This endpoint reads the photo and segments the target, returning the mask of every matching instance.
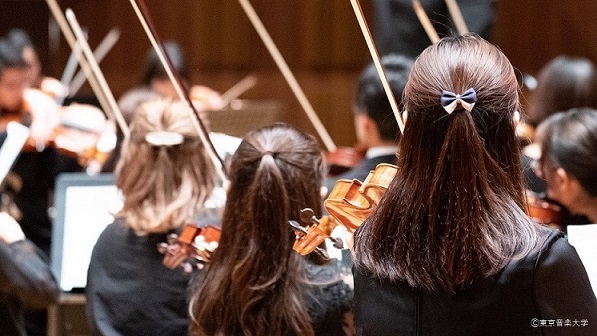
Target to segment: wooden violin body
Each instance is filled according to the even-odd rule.
[[[363,182],[356,180],[338,180],[327,198],[324,202],[324,206],[330,215],[347,228],[350,232],[354,232],[378,205],[381,199],[397,172],[397,167],[393,165],[382,163],[377,166],[367,177]]]
[[[565,229],[568,213],[566,209],[556,203],[543,199],[527,191],[527,199],[528,213],[529,217],[538,223],[556,229],[563,231],[565,231]]]
[[[330,237],[331,232],[337,223],[342,224],[351,234],[356,230],[378,205],[381,199],[399,169],[394,165],[381,163],[367,177],[364,181],[342,179],[337,182],[328,197],[323,203],[330,216],[325,216],[313,226],[307,228],[305,233],[297,233],[297,240],[292,248],[303,256],[312,252],[326,239],[332,239],[336,248],[343,248],[343,244],[339,239]],[[308,218],[300,219],[305,222]],[[329,225],[332,221],[335,225]],[[304,214],[305,209],[300,215]]]

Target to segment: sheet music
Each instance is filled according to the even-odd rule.
[[[2,182],[8,173],[28,138],[30,133],[28,128],[16,122],[9,122],[7,125],[7,136],[0,150],[0,183]]]
[[[568,241],[574,246],[581,259],[588,274],[594,292],[597,296],[597,224],[593,224],[589,225],[571,225],[567,226]]]
[[[62,268],[60,278],[60,285],[63,290],[68,291],[74,288],[86,288],[87,272],[93,248],[99,236],[106,226],[113,222],[115,213],[122,208],[123,201],[116,186],[71,186],[66,191],[66,208],[64,220],[64,241],[62,257]]]

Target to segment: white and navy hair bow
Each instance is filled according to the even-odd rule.
[[[472,88],[468,88],[464,93],[460,94],[456,94],[450,91],[442,90],[440,101],[442,106],[449,115],[456,109],[458,104],[461,104],[464,109],[470,112],[473,108],[477,100],[477,96],[476,91]]]

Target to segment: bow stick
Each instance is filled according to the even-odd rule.
[[[157,31],[150,19],[149,12],[144,2],[139,0],[139,5],[136,0],[129,0],[134,10],[161,62],[181,101],[185,103],[193,124],[213,163],[219,176],[223,181],[227,181],[227,175],[223,168],[223,161],[218,155],[213,144],[210,140],[206,129],[197,110],[194,107],[189,95],[188,89],[183,90],[182,81],[180,75],[172,63],[164,47],[162,42],[157,35]]]
[[[469,33],[469,31],[466,25],[466,24],[456,0],[445,0],[445,2],[447,6],[451,16],[453,20],[459,35],[465,35]]]
[[[351,3],[360,27],[365,39],[372,58],[386,94],[387,95],[393,112],[401,133],[404,133],[404,124],[400,115],[400,111],[397,105],[396,100],[390,86],[386,75],[383,68],[379,54],[375,45],[370,31],[364,17],[362,9],[358,0],[351,0]]]
[[[418,18],[429,38],[433,44],[439,41],[440,39],[438,34],[422,6],[418,0],[413,0],[412,5],[413,3],[413,8]]]
[[[93,53],[94,56],[99,64],[107,54],[112,48],[118,40],[120,36],[120,31],[114,27],[104,38],[96,48]],[[86,78],[85,74],[80,70],[74,77],[71,82],[69,86],[69,95],[74,96],[85,82]]]
[[[125,137],[128,137],[130,133],[128,126],[105,79],[97,62],[94,57],[93,53],[77,20],[73,11],[70,8],[66,10],[66,17],[71,26],[73,32],[77,38],[78,44],[86,58],[91,69],[95,75],[106,96],[107,99],[115,118]]]
[[[249,75],[244,78],[229,89],[221,95],[221,98],[224,103],[222,107],[223,108],[229,104],[233,100],[237,98],[242,94],[254,86],[257,82],[257,78],[253,75]]]
[[[97,98],[100,104],[110,120],[114,120],[115,118],[108,102],[106,96],[90,68],[88,62],[82,54],[81,51],[77,45],[77,40],[69,26],[66,19],[59,6],[56,0],[45,0],[62,33],[88,79],[91,87]]]
[[[337,150],[337,146],[335,144],[303,92],[294,76],[271,37],[265,28],[249,0],[239,0],[240,4],[268,50],[272,56],[275,62],[304,110],[324,145],[329,152],[333,152]]]

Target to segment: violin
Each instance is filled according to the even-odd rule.
[[[170,269],[174,269],[179,266],[183,267],[184,272],[189,273],[195,268],[202,269],[205,263],[208,263],[212,254],[218,246],[222,231],[214,226],[208,225],[203,227],[187,224],[184,227],[180,235],[172,234],[168,235],[168,241],[158,244],[158,251],[164,255],[163,264]]]
[[[540,224],[545,225],[551,228],[560,230],[561,231],[565,231],[566,223],[569,215],[567,210],[565,208],[554,202],[540,197],[533,192],[527,191],[527,200],[528,214],[531,219]]]
[[[324,202],[324,206],[330,215],[331,219],[335,222],[342,224],[350,233],[354,233],[363,222],[372,212],[376,208],[391,182],[394,178],[398,170],[397,166],[385,163],[381,163],[374,170],[370,172],[366,179],[362,182],[356,179],[352,180],[341,179],[337,181],[334,187],[328,197]],[[303,255],[313,252],[318,245],[325,239],[330,237],[331,232],[333,228],[326,230],[322,230],[317,225],[306,228],[307,234],[297,234],[297,240],[293,247],[295,251]],[[338,247],[334,239],[334,247]]]
[[[324,216],[320,219],[317,219],[313,210],[309,208],[306,208],[300,211],[300,221],[308,227],[306,228],[302,226],[297,222],[292,220],[287,221],[297,236],[296,242],[293,245],[293,249],[302,255],[306,255],[314,251],[320,255],[325,260],[329,260],[329,257],[326,251],[318,246],[326,239],[329,239],[337,249],[344,249],[344,242],[339,238],[335,238],[331,237],[331,233],[338,224],[332,216]]]
[[[371,172],[363,182],[355,179],[351,180],[342,179],[337,182],[327,198],[324,202],[324,206],[328,212],[332,216],[352,233],[353,233],[378,205],[381,199],[398,170],[397,166],[385,163],[381,163]]]
[[[89,162],[93,159],[101,159],[100,154],[107,156],[113,147],[105,146],[100,152],[96,147],[101,137],[110,135],[108,124],[102,111],[92,105],[76,104],[63,107],[57,104],[54,99],[42,91],[34,89],[24,89],[22,107],[18,111],[4,114],[0,121],[0,129],[5,130],[9,122],[13,121],[30,127],[30,135],[22,150],[28,152],[40,151],[47,147],[52,147],[57,149],[59,153],[77,159],[82,166],[87,167]]]
[[[357,145],[353,148],[349,147],[337,147],[335,151],[328,151],[324,153],[325,161],[328,167],[328,174],[333,177],[341,174],[357,166],[361,161],[365,159],[366,149]]]

